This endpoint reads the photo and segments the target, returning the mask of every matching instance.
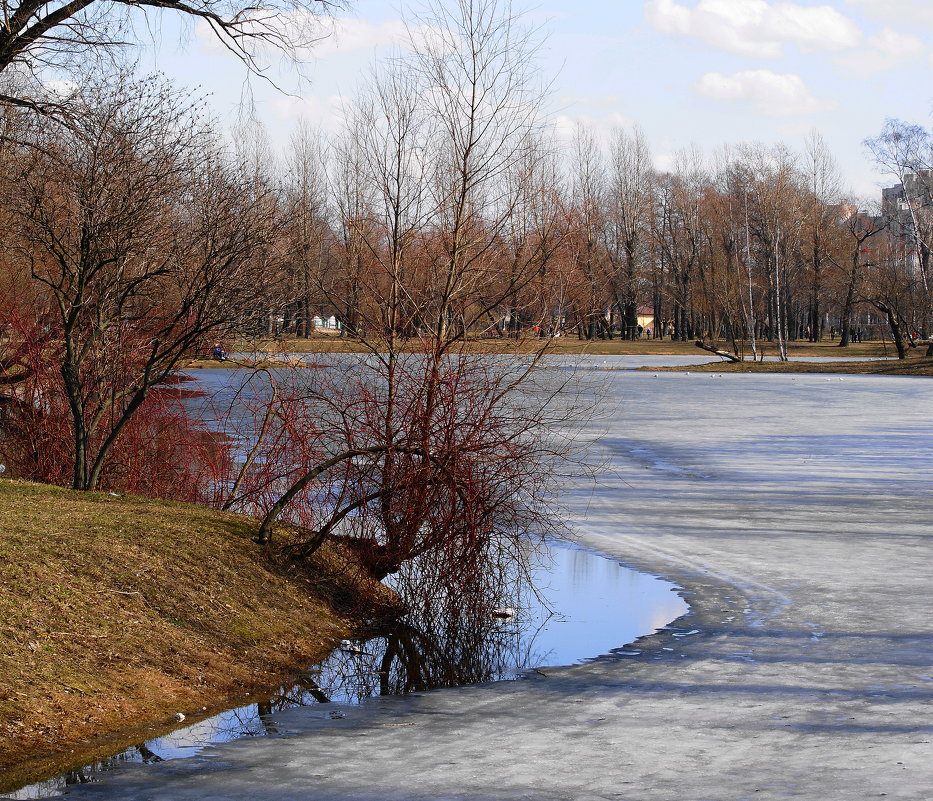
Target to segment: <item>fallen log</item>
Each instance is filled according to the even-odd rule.
[[[718,349],[701,341],[696,341],[695,345],[699,348],[719,356],[731,362],[735,363],[742,362],[741,358],[730,352]]]

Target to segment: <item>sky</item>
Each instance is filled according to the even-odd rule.
[[[549,112],[557,131],[566,136],[580,120],[605,137],[613,126],[640,125],[651,144],[657,168],[670,168],[677,151],[696,145],[708,154],[725,144],[783,141],[799,152],[808,133],[815,130],[823,136],[839,163],[845,185],[853,197],[870,198],[895,181],[877,172],[861,142],[879,133],[886,117],[896,117],[930,128],[933,111],[933,0],[624,0],[531,0],[524,15],[545,37],[539,59],[542,74],[553,81]],[[245,68],[223,49],[202,25],[192,25],[182,40],[165,28],[140,60],[144,69],[158,69],[183,84],[210,92],[210,103],[222,120],[233,121],[248,95],[275,145],[284,146],[300,118],[326,130],[339,127],[344,109],[371,68],[405,37],[403,19],[412,19],[424,8],[420,0],[357,0],[327,25],[332,34],[318,43],[303,68],[300,82],[289,66],[271,65],[269,73],[276,85],[247,76]]]

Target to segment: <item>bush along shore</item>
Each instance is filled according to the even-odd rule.
[[[79,493],[51,486],[2,479],[0,483],[0,693],[0,792],[64,772],[171,729],[177,712],[193,719],[233,706],[255,691],[269,688],[326,656],[339,640],[400,613],[397,595],[365,575],[350,555],[329,544],[300,566],[285,558],[280,547],[288,542],[285,531],[277,537],[278,547],[260,547],[252,540],[257,521],[194,506],[105,493]]]

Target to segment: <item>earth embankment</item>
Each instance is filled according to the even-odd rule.
[[[337,640],[351,632],[354,620],[391,611],[395,596],[365,578],[345,553],[325,547],[312,564],[300,567],[252,541],[256,521],[195,506],[101,493],[78,493],[56,487],[4,480],[0,489],[0,791],[87,762],[170,727],[175,712],[191,717],[232,704],[251,690],[266,687],[325,656]]]

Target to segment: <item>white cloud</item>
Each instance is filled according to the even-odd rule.
[[[663,150],[652,154],[652,159],[655,170],[662,173],[668,173],[673,172],[676,166],[677,156],[677,152],[672,150]]]
[[[297,96],[279,94],[271,100],[270,106],[277,119],[282,120],[303,119],[322,130],[333,132],[341,130],[351,109],[352,104],[345,98],[336,94],[325,97],[312,94]]]
[[[593,133],[597,141],[604,146],[610,141],[614,130],[631,128],[635,123],[635,119],[619,110],[625,108],[625,101],[622,95],[615,93],[604,93],[597,95],[566,95],[559,98],[558,104],[560,111],[551,119],[551,131],[558,141],[569,145],[576,136],[578,125],[582,125]]]
[[[614,106],[622,103],[622,96],[617,93],[608,93],[597,96],[589,95],[569,95],[561,97],[559,101],[561,106],[576,105],[585,105],[589,106],[596,105]]]
[[[396,47],[403,49],[412,49],[413,43],[419,45],[428,42],[439,42],[449,38],[449,34],[445,38],[440,30],[429,25],[409,25],[399,18],[377,23],[351,17],[332,17],[315,15],[303,10],[295,10],[277,15],[273,20],[263,20],[264,29],[272,29],[275,35],[297,45],[296,54],[302,60],[375,49]],[[226,49],[205,21],[199,20],[196,29],[196,35],[201,44],[211,51],[218,52]]]
[[[806,50],[821,49],[839,51],[857,46],[861,40],[861,33],[853,21],[828,5],[806,6],[791,2],[768,3],[764,0],[701,0],[694,9],[671,0],[650,0],[645,7],[646,20],[655,28],[665,33],[696,37],[712,47],[750,56],[777,58],[781,56],[785,44],[794,43]]]
[[[933,27],[933,4],[928,0],[846,0],[847,4],[864,10],[867,16],[877,19],[885,23],[899,23],[915,27],[921,24]]]
[[[762,115],[779,117],[804,115],[827,110],[834,106],[814,97],[800,76],[792,73],[779,74],[766,70],[751,70],[728,75],[716,72],[707,73],[693,86],[699,94],[717,101],[744,103]]]
[[[389,20],[376,24],[366,20],[347,17],[318,17],[318,33],[321,38],[313,46],[311,54],[317,57],[321,57],[336,53],[345,53],[361,50],[369,50],[381,47],[398,47],[404,49],[411,49],[412,43],[419,44],[441,38],[439,30],[428,25],[408,25],[400,19]]]
[[[601,114],[572,114],[568,113],[556,115],[551,124],[551,130],[558,142],[568,144],[573,141],[577,133],[578,125],[582,125],[593,132],[597,142],[602,146],[606,146],[611,139],[613,131],[620,129],[629,129],[636,123],[633,119],[617,111],[612,111]]]
[[[910,62],[920,59],[927,49],[924,42],[916,36],[901,33],[887,26],[877,34],[869,38],[864,49],[839,57],[836,62],[849,73],[857,77],[865,77],[898,68]]]

